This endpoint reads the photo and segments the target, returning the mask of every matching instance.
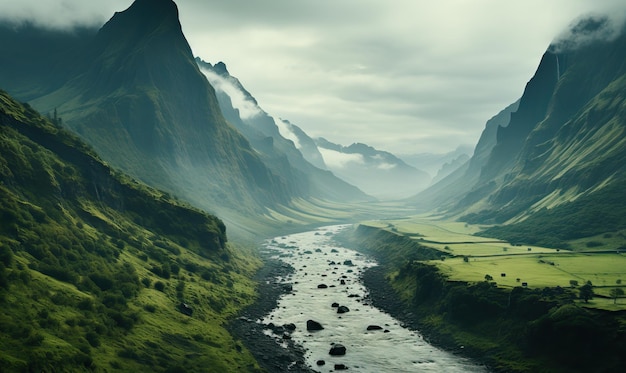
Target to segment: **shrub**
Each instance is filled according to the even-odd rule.
[[[149,278],[145,277],[143,279],[142,277],[141,283],[147,288],[149,288],[151,284],[151,280]]]
[[[163,282],[159,281],[158,281],[154,283],[154,288],[159,291],[163,292],[165,287],[165,284]]]

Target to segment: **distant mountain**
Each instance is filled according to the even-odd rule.
[[[386,199],[394,199],[405,198],[426,187],[431,182],[428,174],[409,165],[389,152],[381,151],[364,144],[356,143],[346,147],[330,142],[322,137],[315,140],[328,169],[346,181],[357,186],[367,193],[376,197]]]
[[[434,178],[432,179],[432,183],[436,183],[452,173],[461,167],[467,162],[469,161],[470,157],[468,154],[460,154],[460,155],[448,162],[444,163],[438,171]]]
[[[472,154],[473,147],[469,145],[460,145],[454,150],[450,152],[440,154],[432,153],[401,154],[397,154],[397,156],[410,165],[428,173],[434,178],[446,164],[452,164],[459,163],[459,161],[468,157]]]
[[[487,232],[516,240],[557,244],[564,240],[615,231],[626,227],[626,202],[623,197],[623,188],[626,182],[626,78],[626,31],[624,25],[615,26],[605,18],[582,19],[570,30],[568,39],[555,41],[546,51],[533,78],[529,81],[516,111],[512,113],[508,126],[497,126],[495,143],[487,157],[482,157],[480,173],[470,190],[463,189],[457,197],[458,203],[448,211],[462,216],[463,220],[479,223],[495,223],[506,224]]]
[[[357,188],[338,178],[329,171],[315,166],[302,153],[306,153],[317,164],[324,167],[322,157],[314,143],[303,131],[287,121],[273,118],[261,108],[256,100],[244,87],[239,80],[231,75],[222,61],[214,65],[196,58],[198,65],[216,91],[218,101],[225,118],[245,136],[274,174],[280,176],[292,191],[292,195],[307,198],[312,197],[345,202],[358,201],[366,201],[372,199]]]
[[[0,90],[0,310],[0,364],[2,372],[43,371],[73,372],[88,371],[238,371],[237,366],[258,366],[249,352],[239,346],[224,327],[232,313],[250,303],[254,286],[250,278],[256,266],[250,259],[228,245],[224,224],[221,220],[173,199],[165,193],[148,187],[109,167],[78,137],[41,116],[29,106],[22,105]],[[202,351],[189,360],[190,351]]]

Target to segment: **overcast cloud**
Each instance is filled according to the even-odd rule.
[[[626,10],[623,0],[452,0],[438,1],[400,0],[389,1],[353,0],[332,1],[320,0],[268,0],[264,1],[232,0],[225,1],[179,0],[178,4],[183,30],[195,54],[212,63],[223,61],[270,115],[286,119],[301,127],[312,137],[322,136],[333,142],[348,145],[354,142],[363,142],[380,149],[396,153],[447,152],[462,144],[475,144],[487,120],[503,108],[518,99],[548,46],[574,19],[589,12],[623,14]],[[132,1],[36,0],[0,0],[0,17],[16,20],[31,19],[52,27],[75,25],[103,24],[114,12],[126,9]]]

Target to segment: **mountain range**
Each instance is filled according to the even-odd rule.
[[[486,232],[513,240],[551,245],[563,245],[566,240],[614,231],[625,226],[626,203],[622,197],[626,178],[625,170],[626,146],[624,134],[626,121],[626,33],[623,25],[609,33],[607,29],[615,26],[606,18],[584,18],[572,27],[570,38],[553,42],[544,54],[534,75],[527,85],[519,102],[511,105],[489,121],[470,161],[463,167],[412,199],[415,205],[428,209],[437,206],[441,212],[474,223],[503,225],[491,229]],[[582,44],[575,40],[588,40]]]
[[[315,142],[322,156],[327,167],[341,178],[357,186],[370,195],[383,199],[399,199],[407,197],[424,188],[430,183],[430,177],[427,173],[407,164],[402,160],[388,152],[381,151],[362,143],[355,143],[347,147],[333,143],[323,138],[317,138]]]
[[[276,175],[280,175],[293,190],[299,192],[301,197],[309,197],[346,202],[371,200],[373,199],[353,185],[347,183],[327,170],[317,148],[306,146],[314,141],[303,131],[294,125],[273,117],[263,110],[253,96],[244,87],[240,81],[229,73],[226,66],[223,62],[213,65],[200,59],[196,58],[200,71],[204,73],[210,83],[215,89],[220,108],[225,118],[232,124],[249,140],[252,147],[261,157],[265,163]],[[290,131],[296,131],[300,134],[299,138],[289,137]],[[314,154],[307,158],[304,154]]]
[[[6,25],[0,28],[0,39],[6,41],[0,48],[4,57],[0,71],[0,85],[19,100],[27,101],[39,111],[61,118],[62,124],[82,137],[111,165],[146,183],[171,193],[207,211],[217,212],[235,228],[250,231],[242,221],[247,217],[258,216],[265,218],[248,220],[249,224],[284,219],[276,216],[294,216],[292,203],[304,200],[315,210],[315,202],[321,199],[340,202],[373,200],[357,188],[308,162],[291,142],[281,136],[273,119],[256,106],[257,116],[242,116],[219,84],[215,89],[201,71],[182,32],[176,4],[170,0],[137,0],[127,10],[117,13],[99,30],[81,29],[73,31],[44,31],[32,26],[16,27]],[[244,87],[221,64],[214,68],[201,63],[202,71],[211,71],[240,90]],[[33,46],[44,46],[36,64]],[[244,88],[243,95],[257,105]]]

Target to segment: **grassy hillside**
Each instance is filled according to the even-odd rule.
[[[254,299],[254,286],[248,277],[260,265],[252,256],[231,247],[226,241],[225,227],[219,219],[179,203],[161,192],[151,189],[113,171],[75,137],[0,91],[0,365],[3,371],[210,371],[214,372],[256,370],[257,366],[251,355],[224,328],[225,321]]]
[[[496,371],[509,372],[563,372],[622,371],[626,365],[623,357],[626,350],[626,334],[624,330],[626,302],[620,294],[626,274],[626,257],[613,251],[593,250],[578,252],[535,246],[525,246],[474,235],[482,228],[456,222],[447,222],[421,217],[366,222],[353,232],[352,242],[360,249],[374,256],[383,265],[386,279],[403,303],[402,310],[388,309],[406,322],[415,325],[432,341],[477,359]],[[618,237],[605,238],[606,244],[616,244]],[[430,250],[440,254],[425,255]],[[582,242],[574,242],[572,246],[581,246]]]

